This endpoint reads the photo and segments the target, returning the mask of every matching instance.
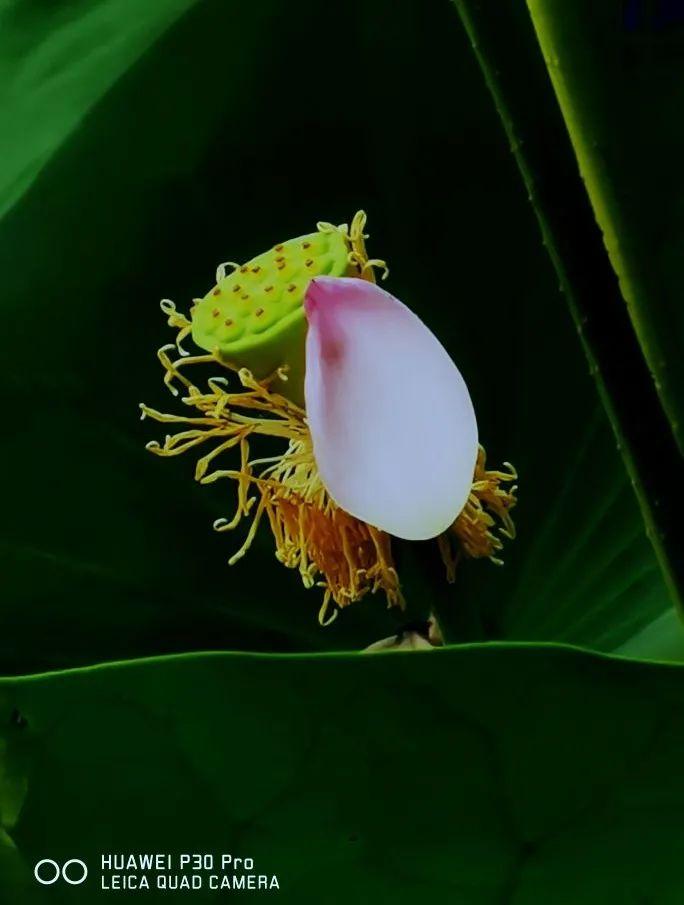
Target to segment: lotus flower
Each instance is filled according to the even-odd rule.
[[[170,457],[211,440],[219,443],[197,463],[196,478],[205,484],[228,477],[238,483],[238,506],[234,517],[214,523],[219,532],[236,527],[243,517],[253,517],[246,541],[230,560],[233,564],[247,552],[264,514],[269,519],[279,561],[299,571],[305,586],[322,585],[325,597],[318,616],[323,625],[333,620],[341,608],[371,592],[383,589],[390,605],[403,605],[400,581],[392,559],[391,537],[417,541],[438,537],[449,580],[453,578],[458,553],[495,560],[502,543],[493,528],[499,518],[505,537],[515,534],[508,510],[515,504],[515,489],[502,486],[515,479],[515,471],[486,471],[473,407],[464,379],[440,342],[409,308],[374,283],[373,268],[387,266],[365,255],[364,213],[359,212],[349,227],[320,223],[317,233],[281,244],[244,265],[220,265],[215,288],[197,301],[188,320],[167,299],[161,304],[172,326],[179,330],[176,346],[182,357],[173,362],[168,345],[158,352],[172,392],[179,381],[187,390],[182,401],[196,411],[192,417],[168,416],[142,405],[143,414],[162,422],[185,422],[190,429],[147,446],[154,453]],[[204,392],[186,377],[186,364],[219,364],[238,375],[241,386],[232,392],[225,377],[211,377]],[[249,443],[261,436],[278,439],[286,445],[282,453],[253,459]],[[240,467],[208,471],[217,456],[239,449]],[[180,343],[189,335],[209,354],[188,356]]]

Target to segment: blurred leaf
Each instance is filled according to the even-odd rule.
[[[0,460],[6,480],[3,495],[0,664],[5,672],[26,672],[103,660],[194,649],[303,650],[360,647],[394,632],[401,615],[388,613],[379,599],[350,608],[325,632],[315,622],[320,598],[274,560],[271,537],[262,534],[246,559],[230,570],[225,562],[242,540],[211,532],[212,521],[233,509],[232,489],[193,485],[193,460],[157,461],[143,449],[155,426],[137,421],[139,400],[168,410],[179,404],[163,390],[155,350],[171,338],[157,301],[168,295],[184,309],[211,285],[218,261],[246,259],[276,242],[311,229],[319,218],[343,223],[361,206],[369,211],[370,251],[388,258],[392,271],[387,287],[413,307],[446,344],[468,381],[492,464],[509,458],[520,468],[519,539],[507,548],[503,570],[486,562],[464,563],[455,588],[441,585],[448,604],[468,627],[462,637],[557,638],[607,649],[622,643],[667,609],[667,597],[622,465],[497,121],[457,19],[448,5],[392,0],[347,4],[344,29],[331,30],[319,4],[204,0],[149,46],[138,60],[123,40],[89,114],[75,119],[67,100],[52,105],[50,70],[32,80],[25,108],[51,118],[50,162],[44,160],[47,144],[26,131],[24,195],[0,223],[0,265],[3,275],[3,382],[8,402]],[[69,37],[99,9],[122,37],[133,26],[124,5],[71,7],[70,27],[50,33],[51,51],[63,60],[62,90],[82,99],[84,71]],[[400,550],[412,615],[430,609],[439,568],[427,583]],[[22,47],[37,43],[48,27],[41,7],[23,4],[11,32]],[[12,156],[0,165],[0,184],[15,184],[19,167]],[[21,87],[22,59],[7,58],[7,75]],[[420,125],[406,110],[415,100],[420,109]],[[6,128],[24,129],[20,113]],[[111,46],[107,34],[91,40]]]
[[[570,4],[557,0],[528,0],[529,10],[587,190],[627,306],[682,453],[684,449],[684,270],[682,252],[684,245],[684,194],[682,187],[684,140],[682,113],[684,106],[684,6],[664,0],[612,0],[599,4],[584,0]]]
[[[140,3],[135,0],[72,0],[68,3],[50,5],[38,0],[5,0],[0,9],[0,133],[2,137],[0,179],[0,215],[4,214],[31,185],[46,164],[81,123],[89,111],[122,75],[126,73],[170,25],[194,4],[195,0],[157,0],[153,3]]]
[[[628,316],[578,169],[528,14],[520,4],[505,4],[494,17],[478,0],[455,0],[526,188],[567,303],[638,500],[647,531],[674,602],[684,607],[684,561],[681,556],[684,533],[681,516],[684,503],[683,462],[660,404]],[[568,580],[576,595],[597,581],[621,584],[616,570],[611,580],[603,569],[599,577],[590,561],[579,555],[585,533],[579,533],[549,580],[559,587]],[[605,623],[603,595],[585,595],[584,629],[593,634]],[[616,535],[611,525],[597,543],[611,546]],[[555,607],[548,622],[567,621]],[[622,575],[634,587],[634,573],[630,570]],[[596,497],[594,510],[600,521],[601,503]],[[617,618],[630,618],[630,608],[624,608]],[[586,493],[587,488],[578,484],[571,493]],[[529,573],[526,591],[537,580]],[[595,456],[595,450],[586,446],[583,454]],[[537,573],[547,585],[550,577]]]
[[[678,614],[673,610],[668,610],[638,632],[617,649],[616,653],[626,657],[661,661],[684,662],[684,627]]]
[[[412,901],[531,905],[677,904],[684,893],[681,865],[684,788],[680,767],[684,737],[682,668],[630,663],[551,646],[487,645],[433,652],[290,658],[241,655],[191,655],[4,681],[3,728],[15,710],[26,722],[10,731],[37,755],[27,769],[28,793],[11,837],[27,873],[39,858],[84,858],[91,870],[85,887],[51,887],[50,902],[107,901],[113,893],[99,890],[101,853],[206,852],[254,858],[255,873],[277,874],[283,902]],[[27,905],[42,891],[35,885],[20,898]],[[160,901],[168,894],[149,891],[147,900]],[[205,883],[196,900],[211,899]]]

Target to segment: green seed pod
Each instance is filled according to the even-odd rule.
[[[311,278],[323,275],[338,277],[363,276],[372,279],[372,267],[383,262],[368,261],[363,243],[364,213],[358,212],[350,229],[345,225],[337,227],[327,223],[319,223],[317,232],[287,241],[241,265],[231,265],[235,268],[228,276],[219,268],[217,283],[192,309],[192,338],[199,347],[236,366],[248,368],[258,380],[285,366],[288,370],[287,382],[279,381],[277,389],[298,403],[302,403],[306,323],[303,302]]]

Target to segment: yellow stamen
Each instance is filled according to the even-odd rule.
[[[501,486],[517,480],[517,473],[509,462],[503,464],[509,471],[486,470],[486,451],[480,445],[478,453],[471,492],[464,508],[448,531],[439,537],[439,547],[447,572],[447,580],[452,583],[455,579],[455,571],[460,553],[471,558],[489,558],[495,565],[502,565],[503,561],[495,555],[504,547],[501,538],[514,539],[517,532],[509,511],[516,505],[516,484],[509,488]]]
[[[369,236],[363,232],[367,219],[367,214],[361,210],[356,213],[349,226],[345,224],[335,225],[325,222],[316,223],[318,231],[324,233],[339,232],[344,235],[350,248],[347,258],[348,262],[358,270],[358,276],[375,283],[374,267],[383,270],[382,279],[386,279],[389,274],[389,269],[385,261],[381,259],[369,259],[366,252],[365,241]]]
[[[153,454],[170,457],[210,442],[216,445],[196,463],[195,478],[203,485],[227,478],[238,482],[238,505],[232,520],[220,519],[213,525],[216,531],[232,530],[247,516],[252,520],[244,542],[228,562],[233,565],[247,553],[265,514],[276,543],[276,558],[286,566],[299,571],[304,587],[320,586],[325,593],[318,620],[327,625],[336,617],[337,609],[330,613],[331,602],[340,609],[363,598],[366,594],[384,591],[389,606],[404,606],[388,535],[341,510],[330,498],[318,475],[304,409],[269,388],[277,374],[258,382],[247,369],[236,369],[210,355],[172,361],[165,346],[158,356],[166,372],[164,381],[172,392],[178,393],[173,381],[181,382],[185,391],[181,401],[195,411],[189,416],[166,415],[141,403],[142,416],[164,423],[181,424],[188,428],[167,437],[162,445],[153,441],[146,446]],[[237,373],[242,389],[231,393],[223,377],[210,378],[204,393],[179,370],[184,364],[210,362]],[[265,458],[251,458],[250,442],[258,437],[270,437],[288,443],[282,454]],[[241,462],[238,468],[209,470],[219,455],[239,445]],[[164,310],[179,329],[185,330],[184,319],[167,305]]]

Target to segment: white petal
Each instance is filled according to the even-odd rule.
[[[304,300],[308,321],[305,388],[307,417],[313,440],[314,454],[322,480],[335,502],[354,516],[397,537],[418,540],[436,536],[449,527],[464,506],[471,488],[478,445],[477,428],[473,407],[464,380],[440,342],[412,311],[384,290],[362,279],[322,277],[312,280]]]

